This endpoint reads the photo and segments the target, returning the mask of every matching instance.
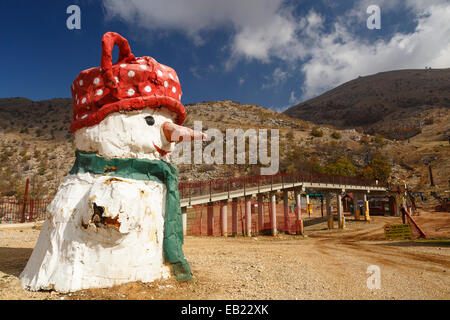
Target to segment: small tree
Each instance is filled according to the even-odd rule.
[[[325,172],[331,174],[341,175],[346,176],[357,176],[358,174],[358,170],[357,168],[350,159],[346,158],[340,158],[328,164],[325,167]]]
[[[376,179],[382,181],[387,181],[392,171],[391,166],[386,157],[380,154],[377,154],[363,170],[363,176],[370,179]]]

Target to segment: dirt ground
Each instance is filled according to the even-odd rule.
[[[39,235],[39,228],[6,229],[0,228],[0,299],[172,299],[446,299],[450,299],[450,213],[422,211],[416,220],[432,240],[384,240],[383,227],[386,223],[394,224],[401,223],[399,217],[372,217],[371,222],[357,221],[348,218],[345,230],[328,230],[325,222],[305,228],[306,236],[280,235],[276,237],[260,236],[251,238],[185,237],[184,254],[192,267],[194,281],[179,284],[173,279],[152,283],[131,283],[111,288],[85,290],[69,294],[62,294],[54,292],[31,292],[22,290],[18,276],[26,264]],[[367,289],[367,268],[372,265],[379,266],[381,273],[381,289]]]

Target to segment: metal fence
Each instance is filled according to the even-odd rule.
[[[52,199],[31,199],[23,200],[25,199],[2,198],[0,201],[0,223],[20,223],[36,221],[45,220],[46,216],[46,209],[51,200]]]

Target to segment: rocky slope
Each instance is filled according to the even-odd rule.
[[[315,138],[312,134],[313,124],[303,120],[291,118],[286,115],[254,105],[245,105],[230,101],[209,101],[186,106],[188,117],[184,125],[192,128],[195,121],[202,121],[204,131],[210,128],[216,128],[225,133],[226,129],[272,128],[280,131],[280,153],[281,159],[280,170],[287,170],[289,165],[283,158],[292,150],[300,151],[302,158],[296,160],[307,162],[313,159],[322,165],[341,157],[348,157],[358,166],[362,167],[367,159],[376,152],[380,152],[387,156],[392,166],[392,178],[394,182],[410,181],[419,189],[427,186],[428,172],[420,158],[422,154],[435,154],[437,158],[433,165],[436,179],[444,189],[449,178],[449,150],[448,142],[443,140],[443,131],[448,130],[449,118],[446,109],[434,109],[432,113],[427,113],[436,120],[424,124],[423,132],[408,141],[393,141],[367,135],[353,129],[337,130],[330,126],[320,126],[323,136]],[[22,98],[0,99],[0,192],[2,196],[12,196],[19,197],[23,194],[26,178],[30,178],[32,195],[40,198],[52,196],[61,181],[70,169],[74,160],[73,139],[69,129],[72,111],[72,99],[55,99],[37,102]],[[248,174],[259,174],[259,166],[255,165],[179,165],[180,173],[180,180],[204,180]],[[211,142],[204,142],[205,146]]]
[[[392,139],[405,139],[420,133],[425,124],[434,120],[428,113],[435,108],[446,108],[448,113],[450,106],[450,69],[428,69],[426,70],[402,70],[378,73],[373,75],[358,78],[343,84],[317,97],[301,103],[286,110],[285,114],[295,118],[299,118],[321,124],[329,124],[343,128],[349,128],[362,127],[366,133],[373,134],[378,133]]]

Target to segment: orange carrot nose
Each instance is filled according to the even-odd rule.
[[[196,140],[207,140],[207,135],[201,132],[192,130],[192,129],[185,127],[169,122],[165,122],[162,126],[163,131],[167,141],[172,142],[178,142]]]

